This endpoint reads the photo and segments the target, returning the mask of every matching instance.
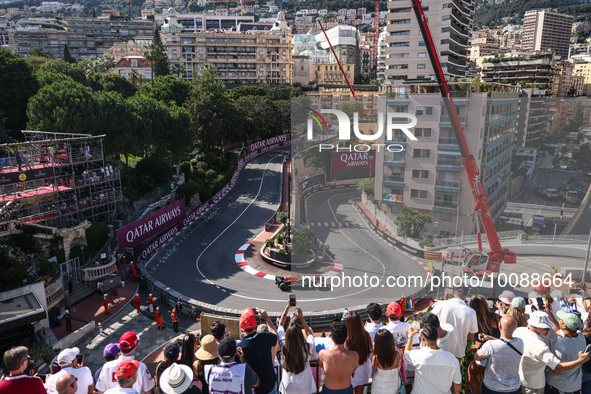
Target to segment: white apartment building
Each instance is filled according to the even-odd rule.
[[[412,131],[419,140],[410,142],[401,131],[395,131],[392,139],[386,141],[385,135],[376,143],[399,144],[405,147],[405,152],[396,153],[380,151],[376,153],[375,197],[381,201],[383,209],[393,220],[405,206],[429,214],[433,222],[425,228],[432,233],[437,222],[439,230],[454,234],[471,234],[476,231],[473,213],[472,196],[461,161],[460,151],[438,88],[435,84],[415,85],[403,84],[388,86],[388,93],[379,97],[379,112],[403,112],[415,114],[419,122]],[[505,208],[509,191],[511,157],[518,117],[519,95],[517,86],[492,84],[487,85],[487,91],[481,93],[471,92],[467,83],[451,83],[450,88],[454,93],[454,100],[470,151],[474,155],[480,170],[480,176],[488,201],[493,219],[497,219]]]
[[[526,12],[524,16],[524,24],[522,36],[522,49],[532,51],[552,51],[564,59],[568,57],[572,26],[574,18],[573,16],[559,13],[547,10],[532,10]]]
[[[387,83],[410,79],[428,79],[434,74],[428,56],[425,42],[421,34],[410,0],[388,1],[389,7],[386,42],[388,46],[385,72]],[[464,77],[467,73],[468,64],[466,58],[468,54],[470,34],[473,23],[474,4],[467,0],[460,0],[452,2],[442,2],[438,0],[424,0],[422,3],[437,50],[440,55],[441,64],[446,75],[451,76]]]

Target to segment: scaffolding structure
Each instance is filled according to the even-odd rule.
[[[105,162],[103,151],[103,142],[105,135],[94,136],[89,134],[59,133],[36,131],[23,131],[25,142],[0,144],[0,230],[9,228],[11,223],[37,223],[58,227],[69,227],[84,221],[112,223],[115,218],[117,206],[122,198],[120,175],[117,167]]]

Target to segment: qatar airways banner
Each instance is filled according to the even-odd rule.
[[[248,145],[247,152],[249,155],[253,153],[256,155],[257,154],[281,147],[289,145],[291,138],[291,134],[282,134],[282,135],[274,137],[264,140],[256,142],[252,144]]]
[[[375,173],[375,156],[372,150],[365,152],[332,152],[332,180],[365,178],[370,176],[370,170]]]
[[[117,230],[117,234],[119,245],[119,251],[122,252],[125,247],[133,247],[150,238],[158,234],[177,223],[185,218],[185,205],[184,200],[180,200],[148,216],[129,225]]]

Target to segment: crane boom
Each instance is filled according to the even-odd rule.
[[[422,6],[421,0],[412,0],[412,4],[422,35],[426,42],[426,46],[432,66],[436,76],[438,85],[450,119],[454,134],[458,143],[462,159],[461,161],[467,176],[474,201],[474,207],[483,225],[489,243],[490,249],[487,269],[497,273],[500,263],[516,263],[516,253],[501,246],[487,202],[488,198],[484,192],[480,177],[479,170],[474,156],[470,153],[462,127],[448,86]]]

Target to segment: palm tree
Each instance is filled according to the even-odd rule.
[[[172,65],[171,70],[172,74],[176,74],[178,79],[179,77],[180,79],[180,74],[185,75],[186,71],[186,69],[184,65],[180,63],[176,63]]]
[[[152,86],[154,81],[154,70],[153,72],[154,64],[161,59],[163,55],[157,45],[152,42],[144,46],[145,51],[143,56],[150,64],[151,68]]]
[[[113,57],[109,54],[105,54],[97,59],[96,62],[97,69],[101,72],[110,72],[108,71],[113,68],[117,65],[116,64]]]
[[[125,0],[128,6],[128,18],[131,19],[131,7],[133,0]]]
[[[136,70],[133,66],[127,74],[127,77],[130,81],[131,79],[132,84],[137,87],[137,81],[139,78],[139,74],[137,70]]]

